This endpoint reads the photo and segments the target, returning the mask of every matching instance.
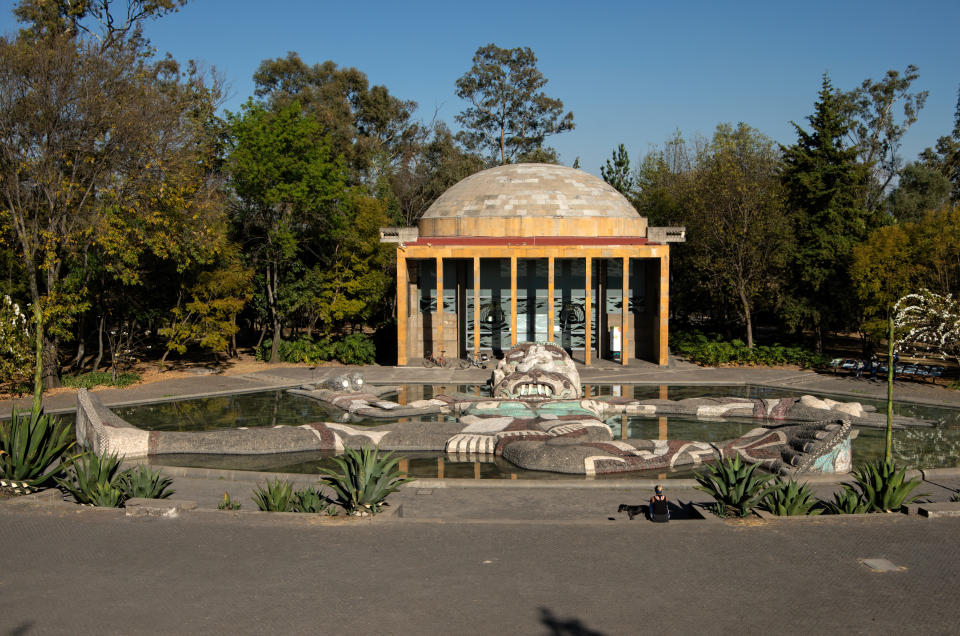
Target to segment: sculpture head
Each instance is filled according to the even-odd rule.
[[[492,384],[493,396],[497,398],[531,400],[562,399],[578,399],[580,395],[580,380],[574,362],[562,348],[553,344],[521,343],[510,349],[499,363],[493,373]]]

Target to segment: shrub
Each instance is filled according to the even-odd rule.
[[[218,504],[217,508],[220,510],[238,510],[241,508],[241,504],[232,500],[229,495],[229,493],[225,491],[223,500]]]
[[[278,478],[272,482],[267,482],[265,488],[258,486],[254,493],[253,500],[259,510],[271,512],[290,512],[293,508],[293,485],[288,481],[282,481]]]
[[[167,498],[176,492],[170,488],[173,479],[162,477],[159,470],[155,472],[146,467],[141,465],[126,471],[120,475],[118,481],[125,498],[141,498],[158,499]]]
[[[304,513],[325,513],[332,516],[336,514],[333,508],[333,503],[317,490],[313,488],[307,488],[295,492],[294,495],[293,511]]]
[[[859,514],[869,512],[869,504],[861,499],[860,495],[853,489],[845,486],[843,490],[834,494],[833,501],[821,501],[821,505],[827,514]]]
[[[696,331],[691,333],[676,332],[670,334],[670,346],[674,352],[692,362],[703,365],[712,366],[723,364],[759,365],[774,366],[789,364],[805,367],[825,366],[829,361],[828,357],[797,347],[789,347],[777,344],[771,346],[755,345],[752,350],[741,340],[724,341],[719,335],[708,336]]]
[[[375,359],[376,349],[372,339],[365,334],[354,333],[337,340],[326,335],[318,340],[306,336],[294,341],[281,341],[278,347],[278,354],[281,361],[286,362],[315,364],[322,361],[337,360],[344,364],[356,365],[373,363]],[[268,360],[272,346],[272,340],[265,340],[255,351],[255,357],[259,360]]]
[[[396,490],[402,485],[413,480],[404,473],[395,469],[400,457],[392,457],[391,452],[381,456],[376,448],[364,448],[359,450],[347,449],[342,457],[332,458],[342,472],[338,473],[331,469],[320,469],[321,482],[332,487],[337,496],[337,502],[350,514],[361,512],[377,513],[388,495]]]
[[[904,504],[913,502],[926,494],[918,494],[911,497],[910,493],[921,484],[921,480],[917,478],[905,480],[906,468],[897,468],[893,461],[878,460],[866,464],[853,471],[855,484],[844,484],[844,488],[858,495],[860,500],[867,506],[869,512],[889,512],[899,510]]]
[[[752,510],[767,494],[766,484],[773,476],[756,474],[757,464],[748,464],[742,461],[739,455],[724,459],[714,464],[707,464],[703,470],[696,472],[694,476],[699,485],[695,488],[711,495],[717,503],[715,509],[720,516],[724,516],[727,510],[733,509],[741,517],[749,514]]]
[[[44,414],[40,408],[35,407],[27,416],[14,408],[10,422],[0,423],[0,478],[8,482],[16,482],[13,487],[38,487],[50,482],[56,474],[66,468],[71,460],[63,457],[73,446],[71,424],[62,422],[59,418]]]
[[[777,478],[774,484],[768,491],[762,502],[763,507],[772,513],[781,516],[790,516],[817,515],[822,513],[822,508],[817,507],[820,502],[816,499],[806,483],[801,484],[791,479],[787,480]]]
[[[109,386],[121,388],[126,387],[139,382],[141,378],[138,374],[130,372],[118,373],[115,379],[110,372],[100,371],[95,371],[72,376],[65,376],[63,379],[63,385],[68,387],[89,389],[99,386]]]
[[[121,487],[118,473],[120,461],[116,454],[101,456],[88,451],[81,454],[72,465],[70,470],[65,478],[54,477],[61,489],[73,496],[77,503],[99,506],[121,507],[126,498]]]

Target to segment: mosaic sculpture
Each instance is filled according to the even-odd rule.
[[[381,426],[358,426],[345,422],[317,422],[294,427],[236,429],[194,432],[144,431],[130,425],[101,405],[93,393],[79,392],[77,426],[79,442],[99,452],[119,452],[130,457],[173,453],[252,454],[329,450],[375,445],[386,451],[445,451],[452,460],[489,461],[498,456],[526,469],[588,475],[670,469],[736,455],[783,475],[804,472],[845,472],[851,470],[851,439],[857,434],[854,425],[877,426],[884,417],[857,403],[842,403],[813,397],[761,399],[735,398],[695,398],[680,400],[639,400],[622,397],[582,398],[578,373],[572,360],[558,345],[523,343],[509,350],[493,372],[490,397],[454,393],[402,404],[382,398],[391,389],[364,384],[361,374],[351,373],[291,391],[340,408],[352,417],[393,419]],[[731,417],[756,419],[760,426],[737,438],[718,442],[673,440],[615,439],[607,420],[618,415],[646,416],[679,415],[704,419]],[[909,418],[897,418],[900,424],[922,424]],[[427,415],[437,415],[436,422],[413,417]]]

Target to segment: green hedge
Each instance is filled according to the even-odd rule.
[[[130,372],[119,373],[114,380],[112,373],[103,371],[95,371],[73,376],[64,376],[62,379],[63,386],[69,387],[90,389],[97,386],[127,387],[140,381],[141,378],[139,374]]]
[[[682,333],[670,333],[670,347],[674,354],[700,365],[713,366],[728,364],[770,366],[795,365],[807,368],[824,367],[830,362],[828,357],[800,347],[779,345],[755,345],[753,349],[748,348],[744,342],[738,339],[726,341],[717,335],[709,336],[700,332]]]
[[[279,357],[282,362],[306,363],[315,364],[322,361],[336,360],[344,364],[355,365],[372,364],[375,360],[376,348],[371,338],[365,334],[354,333],[339,339],[327,336],[316,339],[305,337],[292,341],[281,340],[279,346]],[[255,351],[256,359],[261,360],[269,360],[273,340],[265,340]]]

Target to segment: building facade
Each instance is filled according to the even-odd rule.
[[[447,357],[496,356],[518,342],[545,341],[560,344],[577,361],[588,365],[600,357],[627,364],[632,357],[667,365],[669,243],[683,241],[683,228],[647,228],[647,222],[619,192],[597,177],[573,168],[546,164],[515,164],[496,167],[474,174],[451,187],[424,213],[416,228],[382,228],[381,241],[397,243],[397,289],[398,365],[417,364],[430,353]]]

